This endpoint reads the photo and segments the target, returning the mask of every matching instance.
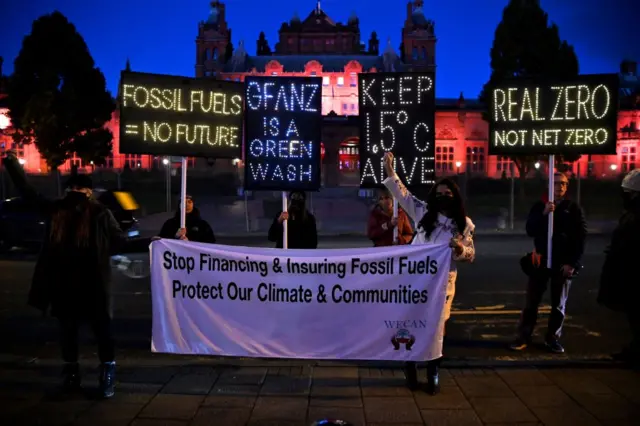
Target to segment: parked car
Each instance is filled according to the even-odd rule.
[[[45,226],[45,220],[20,197],[15,197],[0,202],[0,253],[9,251],[13,248],[21,248],[30,251],[39,249],[44,238]],[[94,193],[97,199],[110,209],[119,223],[122,230],[127,232],[129,238],[139,237],[138,221],[134,216],[134,210],[126,210],[113,191],[96,189]]]

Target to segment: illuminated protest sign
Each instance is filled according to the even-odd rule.
[[[217,158],[240,158],[242,153],[243,127],[243,84],[234,82],[129,72],[123,72],[121,77],[120,98],[120,153]]]
[[[539,82],[511,80],[490,89],[489,121],[490,140],[489,155],[539,155],[571,153],[582,154],[616,154],[619,77],[615,75],[580,75],[570,81],[540,83]]]
[[[360,146],[359,144],[361,183],[362,188],[382,187],[382,181],[386,178],[383,161],[384,153],[391,151],[394,155],[396,172],[406,185],[413,187],[433,184],[435,177],[435,145],[434,134],[435,112],[435,73],[376,73],[359,75]]]
[[[321,99],[322,82],[321,78],[275,77],[245,77],[246,118],[245,163],[245,189],[250,190],[262,189],[269,190],[316,190],[320,188],[320,143],[322,118],[321,113]]]

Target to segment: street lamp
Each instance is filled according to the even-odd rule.
[[[169,160],[166,158],[165,157],[162,161],[162,164],[166,166],[169,164]]]
[[[457,171],[458,176],[460,173],[460,168],[462,164],[462,162],[460,161],[456,161],[455,166],[456,164]]]
[[[615,164],[611,164],[610,167],[612,171],[618,170],[617,169],[617,165]]]
[[[534,165],[535,168],[538,169],[540,168],[540,163],[538,162],[537,161]]]
[[[18,161],[20,165],[24,165],[26,164],[26,160],[25,160],[22,158],[21,157]]]
[[[235,166],[238,166],[241,161],[239,158],[236,158],[232,160],[232,164]]]

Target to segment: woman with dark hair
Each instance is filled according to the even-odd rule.
[[[66,197],[59,200],[49,200],[39,194],[29,185],[14,153],[9,151],[3,162],[14,184],[26,202],[47,219],[45,237],[35,268],[28,300],[28,304],[46,313],[51,307],[51,315],[57,318],[60,324],[62,357],[65,364],[63,387],[66,392],[80,390],[81,381],[78,360],[78,328],[83,322],[90,325],[98,341],[98,353],[100,361],[99,389],[102,397],[108,398],[114,395],[115,375],[115,346],[111,329],[112,314],[110,281],[111,271],[110,257],[115,254],[130,252],[146,251],[151,239],[128,240],[110,210],[92,198],[92,179],[85,175],[74,175],[68,180]]]
[[[306,194],[301,191],[292,191],[289,196],[288,212],[280,212],[275,218],[269,230],[268,236],[269,241],[276,242],[276,248],[283,248],[283,224],[286,219],[288,226],[288,249],[316,249],[318,244],[317,235],[317,230],[315,217],[306,209]]]
[[[393,169],[393,154],[387,152],[384,158],[385,169],[388,176],[383,183],[398,201],[399,204],[416,225],[416,233],[411,245],[422,244],[449,244],[452,250],[452,261],[447,286],[444,316],[445,323],[449,318],[455,291],[455,284],[457,276],[457,266],[455,261],[462,261],[473,262],[475,255],[473,236],[475,226],[467,216],[458,186],[450,179],[442,179],[435,184],[429,192],[426,203],[414,197],[403,184]],[[439,376],[438,372],[441,359],[427,362],[427,393],[436,394],[439,390]],[[413,389],[418,387],[416,363],[407,363],[405,372],[408,386]]]

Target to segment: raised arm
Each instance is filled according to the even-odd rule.
[[[34,187],[29,184],[23,169],[20,165],[17,157],[11,150],[3,160],[3,164],[13,183],[25,202],[29,204],[41,214],[46,214],[51,211],[52,200],[47,199],[36,191]]]
[[[454,250],[453,258],[455,261],[472,262],[475,260],[475,251],[474,238],[473,240],[475,226],[469,218],[466,219],[467,222],[465,230],[462,236],[460,241],[462,245],[462,249],[461,252],[457,252]]]
[[[384,157],[385,169],[388,176],[383,182],[383,183],[397,201],[400,206],[415,223],[419,222],[427,211],[427,207],[426,203],[413,196],[400,179],[393,169],[393,154],[387,152]]]

